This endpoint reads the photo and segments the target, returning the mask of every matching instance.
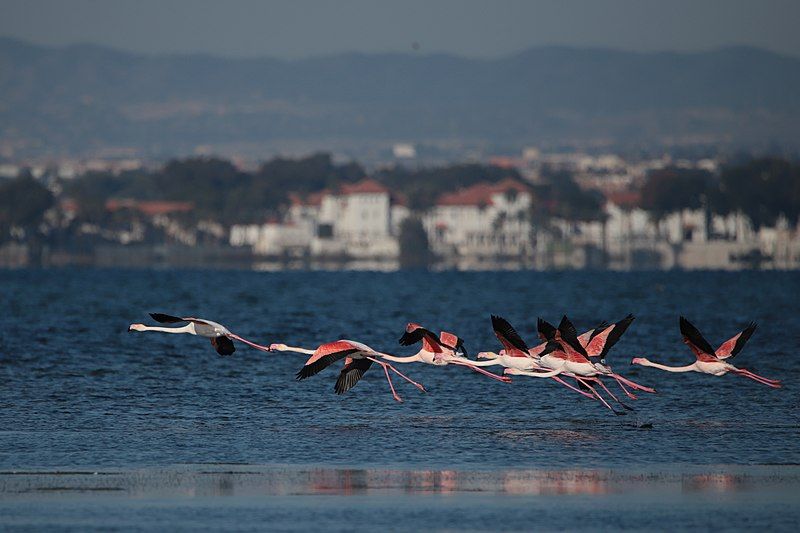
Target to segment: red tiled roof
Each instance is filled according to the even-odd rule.
[[[341,186],[341,194],[368,194],[387,193],[390,191],[384,186],[373,179],[368,178],[359,182],[351,184],[345,184]]]
[[[467,188],[461,189],[455,192],[442,195],[437,202],[437,205],[444,206],[469,206],[492,205],[492,195],[499,193],[503,193],[511,190],[519,192],[528,192],[528,187],[522,183],[511,178],[507,178],[500,182],[495,184],[489,183],[479,183]]]
[[[621,207],[630,208],[639,206],[641,202],[641,194],[636,191],[621,191],[617,192],[609,193],[605,196],[607,201]]]

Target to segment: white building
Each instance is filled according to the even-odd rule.
[[[440,197],[435,206],[422,219],[429,237],[429,241],[434,252],[443,256],[480,257],[515,257],[531,255],[533,249],[530,213],[532,206],[532,196],[528,187],[520,182],[508,179],[496,184],[482,183]]]
[[[357,183],[344,185],[335,191],[321,191],[301,197],[297,195],[291,196],[292,203],[284,223],[269,223],[255,227],[247,226],[235,226],[231,231],[231,244],[241,246],[252,246],[255,253],[266,255],[301,255],[305,253],[315,257],[396,258],[399,253],[398,239],[400,223],[408,214],[407,208],[382,185],[374,180],[366,179]]]

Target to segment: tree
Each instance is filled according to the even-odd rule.
[[[571,173],[564,171],[548,174],[549,184],[537,188],[536,194],[540,211],[544,211],[547,216],[556,217],[572,220],[592,221],[604,218],[603,207],[604,200],[602,194],[597,191],[581,189],[575,181]]]
[[[421,222],[418,218],[410,217],[401,222],[399,241],[400,252],[399,256],[400,268],[428,268],[434,259],[430,249],[427,234]]]
[[[762,225],[772,225],[780,215],[787,217],[792,223],[796,223],[800,210],[800,166],[781,159],[763,158],[740,165],[723,168],[717,193],[711,198],[715,211],[722,213],[741,211],[749,217],[757,228]]]
[[[11,227],[15,226],[30,230],[35,229],[41,222],[44,214],[53,204],[53,196],[51,192],[29,174],[24,174],[16,178],[3,182],[0,186],[0,230],[2,234],[0,240],[5,240],[8,236]]]
[[[704,206],[714,191],[714,181],[712,175],[707,171],[699,169],[684,169],[672,167],[651,172],[642,190],[642,207],[652,212],[656,218],[661,218],[669,213],[685,209],[697,209]]]

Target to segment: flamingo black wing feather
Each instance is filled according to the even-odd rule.
[[[361,351],[357,348],[353,348],[329,353],[323,356],[318,358],[311,363],[304,366],[297,372],[296,377],[297,380],[302,380],[315,375],[325,368],[337,361],[344,358],[353,353]]]
[[[588,358],[587,352],[579,342],[577,336],[577,331],[573,323],[564,315],[558,327],[558,331],[561,335],[562,340],[568,344],[578,353]]]
[[[701,351],[714,357],[715,352],[707,340],[702,335],[697,328],[684,317],[680,316],[679,321],[680,327],[680,331],[684,338],[689,341]]]
[[[539,333],[541,339],[546,341],[548,340],[552,340],[557,332],[557,328],[542,318],[537,318],[537,330]]]
[[[232,340],[225,336],[221,336],[217,337],[214,337],[210,339],[212,345],[220,356],[227,356],[232,354],[235,352],[235,348],[234,344]]]
[[[609,326],[608,322],[604,320],[598,324],[593,328],[589,338],[590,340],[592,339],[601,333]]]
[[[623,334],[624,334],[635,318],[631,313],[623,319],[616,323],[610,333],[609,333],[602,351],[600,355],[601,359],[605,359],[609,351],[619,340]]]
[[[187,322],[187,320],[183,318],[169,315],[161,313],[149,313],[151,317],[155,320],[160,323],[172,323]]]
[[[515,348],[523,352],[527,353],[529,348],[512,325],[505,319],[499,316],[491,315],[492,326],[495,333],[498,338],[502,337]]]
[[[336,394],[343,394],[352,388],[363,376],[372,365],[373,361],[366,359],[354,359],[342,369],[334,387]]]

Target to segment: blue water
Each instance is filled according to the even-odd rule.
[[[800,274],[779,272],[557,273],[512,272],[494,273],[400,273],[70,270],[0,271],[0,471],[147,471],[229,464],[375,471],[488,472],[500,475],[522,471],[581,471],[637,469],[643,472],[677,472],[754,465],[800,465],[800,381]],[[312,348],[331,339],[350,338],[401,356],[415,352],[396,343],[408,321],[459,333],[471,354],[499,347],[490,329],[489,313],[504,315],[532,343],[537,315],[556,321],[566,312],[582,328],[632,312],[638,318],[608,358],[617,371],[658,389],[658,395],[640,394],[633,413],[620,417],[550,381],[515,377],[513,384],[497,383],[463,368],[402,365],[401,369],[428,388],[427,395],[396,379],[404,404],[393,401],[381,372],[374,367],[352,391],[337,397],[332,388],[339,370],[329,369],[302,383],[293,379],[305,356],[261,353],[239,344],[233,357],[219,358],[205,339],[181,335],[126,332],[130,322],[150,322],[149,311],[199,316],[222,322],[238,334],[263,343],[280,342]],[[633,356],[644,356],[673,365],[689,364],[694,358],[681,341],[676,323],[679,313],[689,317],[715,346],[753,319],[760,327],[735,363],[786,383],[779,391],[739,377],[666,373],[627,365]],[[507,522],[507,509],[471,525],[477,529],[523,528],[528,522]],[[76,508],[57,513],[64,500],[45,498],[57,524],[81,527],[70,519]],[[546,528],[591,527],[588,523],[558,520],[541,523]],[[8,516],[34,517],[24,500]],[[505,509],[512,501],[496,495],[498,509]],[[15,523],[34,527],[37,523],[21,519]],[[635,520],[620,527],[643,527]],[[797,482],[789,495],[797,501]],[[225,510],[236,516],[236,505]]]

